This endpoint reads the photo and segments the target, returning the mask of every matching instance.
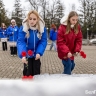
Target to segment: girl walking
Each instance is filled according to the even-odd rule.
[[[53,24],[51,25],[50,34],[50,39],[52,42],[50,46],[50,51],[54,45],[54,50],[57,51],[56,41],[57,39],[57,29],[55,25]]]

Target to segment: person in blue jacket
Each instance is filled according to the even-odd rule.
[[[10,54],[11,52],[11,56],[16,56],[17,54],[17,44],[16,46],[17,41],[19,28],[18,27],[16,24],[16,22],[13,18],[11,21],[11,25],[7,28],[7,34],[9,38],[10,52],[11,50]]]
[[[0,33],[0,39],[1,37],[2,47],[3,51],[7,51],[7,29],[5,23],[3,23],[1,24]]]
[[[42,18],[41,18],[37,12],[38,11],[33,10],[31,11],[30,11],[25,19],[23,20],[22,25],[20,29],[18,34],[17,47],[18,51],[18,55],[22,60],[22,61],[24,64],[23,76],[27,75],[27,76],[31,75],[32,76],[39,74],[40,74],[40,67],[41,65],[40,58],[43,54],[47,45],[47,37],[46,32],[45,23]],[[28,56],[28,50],[30,50],[34,53],[33,54],[32,56]],[[22,56],[22,52],[26,52],[27,54],[27,56]],[[26,70],[27,63],[28,65],[27,69]],[[27,60],[25,59],[28,58]],[[28,59],[28,63],[27,61]]]
[[[52,24],[51,26],[50,33],[50,39],[52,42],[50,46],[50,50],[52,50],[53,45],[54,46],[54,50],[57,51],[56,41],[57,39],[57,29],[55,25],[56,24]]]

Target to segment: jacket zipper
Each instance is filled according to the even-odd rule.
[[[33,29],[34,41],[34,54],[35,52],[35,31]]]

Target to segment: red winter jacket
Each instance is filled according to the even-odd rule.
[[[64,25],[61,24],[58,30],[57,40],[57,44],[58,56],[60,59],[65,59],[63,58],[68,56],[67,55],[70,51],[72,54],[76,52],[80,52],[82,44],[82,33],[79,25],[78,29],[79,27],[79,31],[78,34],[75,34],[73,29],[70,30],[72,31],[68,34],[65,34],[66,30],[66,27],[68,26]],[[74,57],[73,56],[69,59],[74,60]]]

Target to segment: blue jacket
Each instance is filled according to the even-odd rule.
[[[57,31],[56,33],[54,29],[51,29],[50,32],[50,40],[54,41],[57,40]]]
[[[17,41],[19,28],[17,27],[19,26],[13,26],[15,27],[9,26],[7,29],[7,34],[9,38],[9,41]],[[14,34],[12,34],[13,31]]]
[[[7,36],[7,29],[4,29],[0,28],[0,38],[6,38]],[[4,31],[4,35],[3,33]]]
[[[37,36],[38,32],[37,30],[32,30],[30,29],[28,30],[30,35],[29,38],[26,38],[26,34],[23,30],[23,27],[21,27],[18,34],[17,46],[18,52],[19,57],[22,58],[22,53],[24,50],[27,54],[28,50],[32,50],[34,54],[32,54],[34,55],[29,57],[29,58],[33,58],[34,57],[35,59],[36,55],[36,54],[40,54],[40,56],[42,56],[45,50],[47,43],[47,37],[46,32],[46,28],[44,28],[44,33],[43,31],[42,36],[40,40]]]

